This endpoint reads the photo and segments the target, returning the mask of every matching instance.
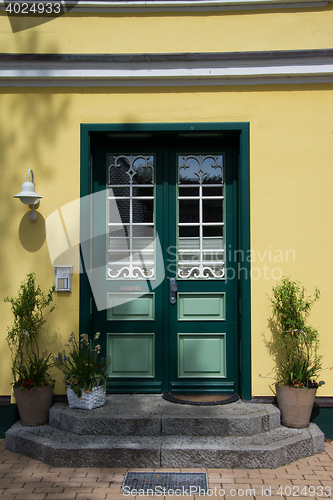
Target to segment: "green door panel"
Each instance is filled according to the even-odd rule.
[[[201,390],[210,391],[214,390],[232,392],[238,392],[238,336],[237,329],[238,317],[237,280],[227,278],[232,274],[236,275],[236,263],[228,258],[237,246],[237,148],[229,141],[218,141],[193,144],[171,148],[169,154],[169,243],[175,250],[175,267],[169,270],[167,278],[175,278],[178,286],[177,304],[169,306],[170,329],[169,340],[170,346],[169,369],[170,389],[180,392],[193,391],[196,383]]]
[[[155,318],[155,293],[146,294],[142,296],[134,293],[129,294],[123,293],[120,298],[118,293],[107,293],[108,300],[107,321],[114,321],[123,320],[132,321],[149,320],[153,321]]]
[[[225,334],[199,334],[188,333],[184,334],[179,334],[179,377],[185,377],[198,378],[202,377],[209,378],[220,377],[225,378],[226,374],[226,361],[225,338]]]
[[[188,293],[178,292],[178,321],[217,321],[221,321],[225,320],[225,293],[215,293],[211,292],[201,293],[196,293],[192,292]]]
[[[111,359],[111,363],[109,367],[109,377],[154,377],[155,368],[155,361],[154,334],[120,333],[118,334],[108,334],[107,342],[108,346],[108,355]]]

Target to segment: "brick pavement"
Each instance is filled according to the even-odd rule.
[[[6,450],[4,440],[0,440],[0,499],[24,500],[125,500],[132,497],[125,497],[121,492],[121,488],[127,469],[103,468],[68,468],[52,467],[33,459]],[[325,442],[325,452],[305,459],[299,460],[290,465],[281,467],[277,469],[141,469],[139,470],[190,471],[207,471],[210,491],[209,495],[220,499],[227,498],[243,498],[261,500],[265,499],[278,500],[293,497],[320,499],[333,497],[333,442]],[[175,499],[197,500],[200,495],[178,496]],[[137,495],[137,499],[146,497]]]

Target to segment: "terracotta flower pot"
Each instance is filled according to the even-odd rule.
[[[49,417],[49,410],[52,404],[53,392],[52,386],[43,386],[45,387],[40,387],[28,389],[14,388],[17,405],[22,425],[25,426],[36,426],[48,423]]]
[[[308,427],[313,407],[317,389],[315,388],[298,388],[276,385],[276,393],[278,406],[281,412],[281,423],[286,426],[296,428],[303,428]]]

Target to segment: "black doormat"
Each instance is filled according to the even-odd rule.
[[[196,472],[192,473],[186,472],[127,472],[122,488],[122,493],[127,496],[143,495],[172,496],[177,495],[177,496],[201,494],[206,494],[208,490],[208,483],[207,474],[202,472]]]
[[[236,394],[225,394],[217,393],[219,394],[203,393],[196,393],[192,394],[188,393],[177,394],[173,393],[164,393],[163,396],[164,399],[170,402],[181,404],[196,405],[206,406],[215,405],[220,405],[227,404],[235,402],[240,399],[240,396]]]

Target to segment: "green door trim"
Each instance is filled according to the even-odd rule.
[[[238,172],[238,243],[237,247],[239,256],[249,255],[250,247],[250,157],[249,144],[250,124],[245,122],[227,123],[192,123],[114,124],[81,124],[81,160],[80,193],[81,197],[89,195],[93,192],[90,139],[91,133],[122,133],[122,135],[141,134],[174,133],[184,133],[193,135],[210,132],[211,133],[233,131],[239,133],[239,146],[240,150]],[[240,371],[239,378],[239,392],[244,400],[250,400],[252,396],[251,387],[251,299],[250,261],[243,259],[239,264],[241,272],[239,272],[239,344],[238,342]],[[80,332],[92,332],[92,317],[94,305],[87,276],[83,271],[80,277],[80,311],[79,316]],[[151,386],[152,392],[158,392],[158,388]],[[85,213],[80,215],[85,218]],[[140,383],[137,390],[140,391]]]

